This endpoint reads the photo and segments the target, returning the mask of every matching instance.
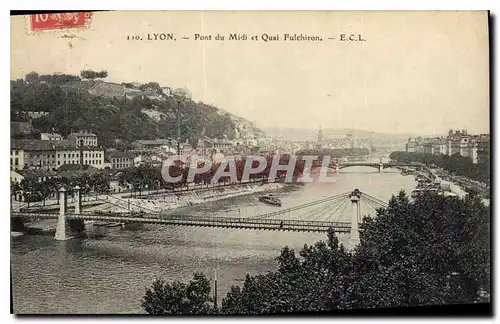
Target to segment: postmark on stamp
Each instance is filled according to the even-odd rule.
[[[51,30],[60,30],[80,28],[87,28],[91,21],[92,17],[92,12],[69,12],[65,13],[59,13],[37,14],[30,15],[29,18],[30,32],[39,32]]]

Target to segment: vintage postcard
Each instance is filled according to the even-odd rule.
[[[489,13],[484,11],[352,11],[113,11],[97,12],[40,13],[11,17],[10,140],[10,191],[12,307],[14,314],[138,314],[171,315],[186,314],[247,315],[362,312],[391,308],[403,312],[417,306],[427,306],[418,313],[427,314],[448,305],[458,305],[449,312],[490,312],[490,168]]]

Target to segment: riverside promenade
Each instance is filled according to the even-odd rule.
[[[168,188],[148,190],[139,190],[135,191],[129,190],[111,194],[100,194],[90,193],[82,196],[82,206],[94,210],[99,209],[101,205],[106,204],[121,205],[120,207],[127,209],[132,209],[139,204],[143,205],[149,201],[160,200],[168,204],[171,209],[188,206],[199,203],[234,197],[238,195],[247,194],[275,189],[280,185],[268,183],[259,178],[259,181],[245,181],[236,183],[198,184],[192,184],[178,188],[172,189]],[[45,210],[49,211],[58,208],[59,202],[57,198],[53,198],[42,201],[28,203],[11,199],[11,210],[15,211],[30,210]],[[74,202],[74,197],[68,196],[68,203]]]

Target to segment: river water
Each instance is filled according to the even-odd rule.
[[[191,278],[193,272],[204,272],[209,278],[214,278],[214,269],[218,268],[219,298],[224,296],[231,285],[240,285],[247,272],[253,275],[275,270],[277,265],[275,260],[281,248],[287,245],[297,250],[308,244],[327,239],[323,233],[308,233],[165,226],[157,225],[146,225],[137,229],[115,229],[105,236],[70,240],[65,242],[55,241],[52,237],[26,235],[12,240],[11,250],[12,293],[15,314],[47,313],[90,314],[142,313],[141,298],[156,277],[186,281]],[[290,185],[278,192],[284,208],[288,208],[352,190],[356,188],[385,201],[402,189],[409,193],[415,186],[414,177],[401,175],[395,170],[389,169],[380,174],[370,167],[352,167],[342,170],[334,183],[310,183],[300,186]],[[189,207],[178,212],[201,215],[239,216],[246,217],[280,209],[259,203],[256,195],[248,195],[202,205]],[[302,210],[283,215],[278,218],[308,219],[325,220],[329,215]],[[347,202],[333,215],[328,220],[350,220],[350,210]],[[374,213],[370,206],[361,204],[363,214]],[[348,236],[344,233],[338,238],[347,245]]]

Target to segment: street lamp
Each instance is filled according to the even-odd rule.
[[[178,95],[176,100],[177,102],[176,118],[177,142],[177,154],[179,157],[181,153],[180,151],[181,133],[180,122],[181,124],[180,113],[181,104],[182,106],[184,103],[184,97],[179,96]]]

